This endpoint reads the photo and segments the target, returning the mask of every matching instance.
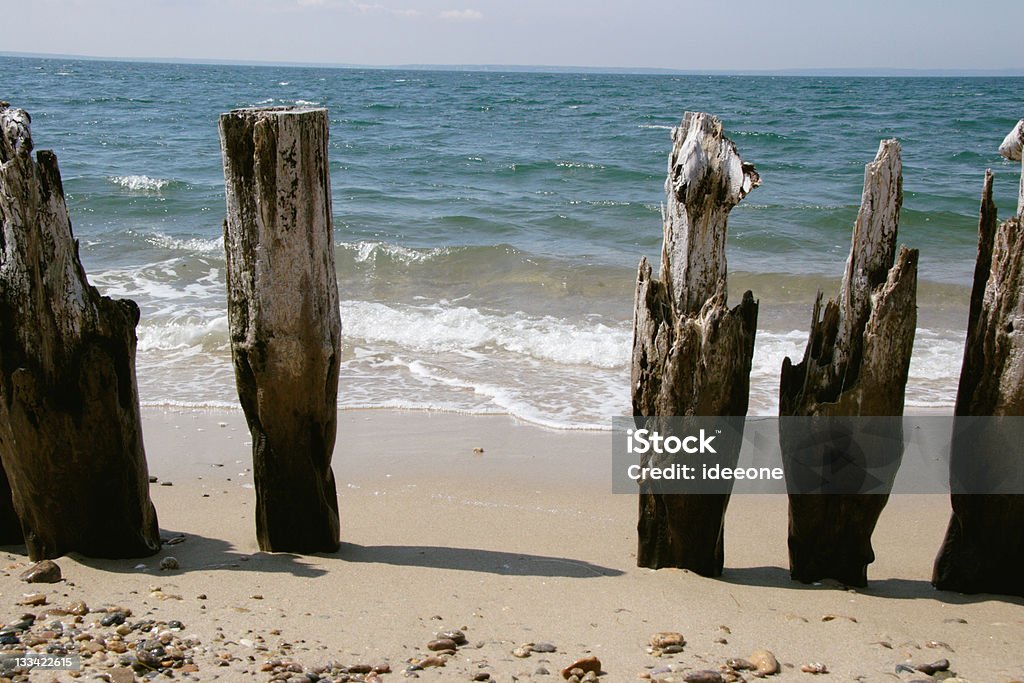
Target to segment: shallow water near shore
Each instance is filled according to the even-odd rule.
[[[802,356],[815,291],[836,294],[860,197],[863,169],[884,136],[902,139],[905,178],[900,240],[922,251],[918,330],[907,393],[909,407],[951,406],[960,364],[975,246],[978,197],[986,166],[997,172],[996,195],[1004,216],[1013,208],[1020,166],[1000,159],[995,148],[1021,112],[1020,78],[827,78],[445,72],[150,64],[0,57],[6,80],[4,99],[31,111],[36,146],[57,151],[74,226],[89,279],[106,295],[134,298],[140,305],[138,376],[142,401],[148,405],[236,406],[228,346],[221,225],[224,209],[217,115],[238,106],[294,104],[328,107],[331,118],[331,163],[337,263],[345,334],[340,407],[395,407],[505,414],[553,427],[609,429],[612,416],[628,412],[632,301],[637,262],[643,254],[656,263],[661,239],[659,211],[671,128],[688,108],[718,114],[744,158],[756,165],[764,183],[733,211],[730,226],[731,299],[750,287],[761,302],[751,393],[751,414],[774,413],[781,358]]]

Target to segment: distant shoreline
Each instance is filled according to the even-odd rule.
[[[463,64],[369,64],[313,62],[285,62],[197,57],[179,58],[155,57],[126,57],[53,53],[31,53],[0,51],[0,58],[66,59],[101,62],[171,64],[289,68],[318,68],[362,70],[511,73],[601,74],[683,76],[809,77],[864,78],[1024,78],[1024,68],[972,69],[842,68],[826,67],[779,69],[690,70],[650,67],[581,66],[565,65]]]

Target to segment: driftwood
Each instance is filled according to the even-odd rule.
[[[955,416],[1024,416],[1024,340],[1019,336],[1024,328],[1024,223],[1020,213],[999,225],[993,195],[993,177],[990,171],[985,176],[980,212],[977,259],[971,300],[966,343],[955,410]],[[1024,574],[1020,569],[1024,561],[1024,495],[971,494],[953,492],[951,498],[953,511],[947,532],[934,566],[932,582],[936,588],[967,593],[987,592],[1024,596]],[[999,151],[1012,159],[1019,159],[1024,138],[1024,121],[1020,121]],[[954,437],[953,468],[959,459],[976,459],[986,455],[978,443],[961,444]],[[1017,145],[1008,144],[1013,136]]]
[[[741,160],[732,142],[723,136],[721,121],[707,114],[687,112],[681,126],[672,130],[673,149],[669,158],[666,184],[667,204],[663,212],[663,241],[660,280],[652,278],[652,269],[645,257],[640,263],[636,288],[632,366],[632,403],[634,416],[745,416],[748,407],[749,381],[758,306],[749,290],[738,306],[727,309],[726,231],[729,211],[761,181],[753,166]],[[729,498],[728,494],[668,495],[653,492],[650,482],[640,482],[637,564],[647,568],[682,567],[706,576],[720,576],[724,561],[724,517]]]
[[[325,109],[272,108],[235,110],[219,117],[226,189],[227,217],[225,224],[229,328],[238,393],[253,439],[257,535],[260,548],[267,551],[334,552],[339,546],[339,517],[335,481],[330,467],[336,432],[341,323],[334,258],[328,155],[328,121]]]
[[[866,166],[862,201],[853,232],[852,243],[838,302],[830,299],[822,311],[822,295],[819,291],[813,311],[809,338],[802,361],[794,366],[787,357],[781,369],[780,416],[901,416],[916,322],[916,293],[917,251],[896,246],[902,191],[900,148],[895,139],[881,142],[875,160]],[[870,538],[888,495],[829,494],[817,495],[790,493],[789,549],[792,578],[807,583],[831,577],[853,587],[867,585],[866,568],[874,559]],[[780,428],[784,457],[787,452],[787,425],[806,430],[806,423],[781,421]],[[893,433],[893,439],[902,439],[901,433]]]
[[[76,551],[88,556],[118,558],[150,555],[160,548],[156,512],[150,500],[135,375],[136,328],[140,312],[134,301],[103,298],[87,281],[72,232],[56,157],[51,151],[40,151],[33,162],[29,114],[0,102],[0,334],[0,456],[10,489],[0,491],[4,541],[12,542],[21,534],[12,526],[19,521],[31,559],[38,560]]]

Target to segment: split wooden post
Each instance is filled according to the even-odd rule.
[[[157,515],[150,499],[135,372],[136,330],[140,312],[134,301],[104,298],[87,281],[72,231],[56,156],[50,151],[39,151],[33,161],[29,113],[0,101],[0,456],[10,489],[0,490],[3,541],[16,542],[22,534],[32,560],[57,557],[73,550],[92,557],[121,558],[150,555],[160,549]]]
[[[636,288],[631,380],[633,416],[745,416],[748,408],[749,384],[758,306],[749,290],[734,309],[727,308],[727,273],[726,248],[728,212],[761,181],[753,166],[742,161],[733,142],[724,136],[721,122],[710,114],[687,112],[680,126],[672,130],[673,148],[668,160],[660,279],[655,279],[646,257],[640,262]],[[724,563],[724,520],[729,494],[664,494],[653,492],[650,482],[640,481],[637,565],[651,568],[674,567],[689,569],[705,576],[720,576]]]
[[[328,154],[328,118],[326,109],[259,108],[230,111],[219,118],[226,190],[227,216],[224,229],[227,269],[229,328],[237,388],[253,441],[257,536],[260,548],[267,551],[334,552],[339,546],[339,516],[335,482],[331,467],[336,431],[341,324],[334,257]]]
[[[906,383],[916,324],[917,251],[896,246],[902,195],[902,174],[899,142],[883,139],[874,160],[865,167],[864,188],[838,302],[830,299],[823,309],[820,290],[814,305],[809,338],[802,361],[794,366],[788,357],[783,360],[780,391],[780,416],[902,416]],[[825,494],[789,494],[789,551],[792,578],[807,583],[831,577],[851,586],[867,585],[867,565],[874,560],[870,537],[889,495]],[[784,458],[787,451],[787,425],[806,430],[806,425],[782,420],[780,427]],[[903,438],[899,427],[893,438]]]
[[[978,233],[978,248],[965,348],[955,410],[955,416],[1024,416],[1024,318],[1024,198],[1024,170],[1021,181],[1022,192],[1017,215],[999,224],[993,196],[993,174],[987,170],[983,186]],[[955,493],[951,494],[952,514],[945,538],[934,565],[932,583],[936,588],[967,593],[984,592],[1024,596],[1024,573],[1019,569],[1024,561],[1024,495]],[[1022,119],[1000,147],[1000,153],[1013,160],[1019,160],[1024,139],[1024,123]],[[957,452],[955,439],[953,458],[982,457],[983,453]]]

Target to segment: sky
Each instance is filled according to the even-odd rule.
[[[0,51],[105,57],[381,65],[545,65],[693,70],[880,69],[1024,69],[1020,45],[1024,8],[1023,0],[733,0],[724,3],[689,0],[635,0],[631,2],[590,0],[26,0],[0,0],[0,15],[17,21],[0,32]]]

